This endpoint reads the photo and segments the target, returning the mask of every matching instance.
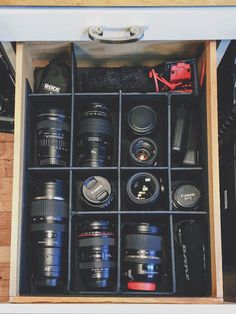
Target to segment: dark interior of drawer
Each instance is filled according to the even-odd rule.
[[[204,87],[200,96],[182,93],[131,93],[127,92],[95,93],[85,93],[77,92],[78,80],[74,51],[72,45],[71,58],[72,69],[71,73],[72,83],[71,93],[54,95],[34,94],[27,83],[25,144],[24,183],[21,190],[24,200],[22,204],[22,227],[20,275],[20,295],[60,295],[64,294],[77,295],[151,296],[182,295],[181,289],[178,289],[177,251],[175,241],[175,226],[180,220],[195,219],[203,225],[209,238],[207,159],[206,130],[206,111]],[[63,290],[56,292],[40,292],[32,288],[31,279],[30,216],[30,203],[35,182],[41,178],[63,178],[68,188],[69,215],[68,222],[68,241],[66,257],[67,265],[66,282]],[[124,248],[124,225],[136,222],[147,222],[156,223],[162,226],[164,239],[163,250],[163,271],[160,285],[155,292],[141,292],[128,290],[124,280],[124,266],[123,262]],[[76,244],[77,240],[78,224],[89,219],[108,219],[114,224],[117,235],[117,261],[116,278],[113,285],[109,289],[101,291],[87,290],[81,279],[82,275],[77,263],[78,248]],[[111,166],[103,168],[79,167],[77,160],[77,149],[78,117],[81,111],[81,106],[91,101],[102,102],[108,106],[111,112],[114,125],[114,134],[113,157]],[[70,121],[70,164],[66,167],[39,167],[35,158],[35,139],[34,128],[36,116],[39,108],[43,108],[54,102],[58,107],[62,106],[66,107]],[[130,165],[128,158],[129,146],[134,137],[129,132],[127,125],[127,117],[129,110],[138,105],[148,105],[157,113],[157,129],[151,136],[158,146],[158,161],[156,165],[151,167],[138,167]],[[172,144],[176,110],[182,106],[190,114],[194,113],[198,126],[198,162],[194,165],[184,165],[173,157]],[[125,195],[125,187],[130,177],[134,174],[143,171],[147,172],[162,180],[163,188],[161,198],[157,206],[143,211],[129,204]],[[111,182],[114,200],[112,208],[95,211],[86,209],[80,199],[81,182],[93,175],[101,175],[105,177]],[[196,182],[201,188],[203,194],[200,209],[192,211],[179,211],[174,209],[172,205],[172,187],[178,182],[192,182]],[[207,286],[204,295],[209,295],[211,289],[209,245],[208,240],[207,249]]]

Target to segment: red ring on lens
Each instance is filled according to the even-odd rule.
[[[130,290],[134,290],[151,291],[155,291],[157,286],[156,283],[139,282],[128,282],[127,284],[127,288]]]

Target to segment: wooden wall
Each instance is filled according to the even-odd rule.
[[[13,134],[8,134],[0,133],[0,303],[6,302],[8,301],[9,287],[9,274],[10,252],[11,221],[11,204],[12,194],[13,160]]]

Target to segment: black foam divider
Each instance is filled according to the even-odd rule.
[[[24,151],[24,184],[21,191],[24,201],[22,205],[22,211],[24,219],[22,238],[21,261],[20,294],[45,295],[45,293],[33,290],[30,280],[30,256],[29,213],[32,190],[31,183],[36,181],[40,177],[64,178],[68,187],[69,216],[68,221],[67,268],[67,280],[64,288],[59,294],[77,295],[112,296],[161,296],[176,295],[176,276],[174,232],[175,222],[181,219],[195,218],[208,220],[207,158],[206,141],[205,135],[201,131],[200,140],[200,146],[201,163],[195,167],[187,167],[174,163],[172,153],[173,124],[176,107],[180,104],[189,102],[195,107],[199,105],[193,94],[175,93],[123,93],[122,91],[114,93],[77,93],[78,80],[77,75],[77,62],[72,43],[71,56],[71,93],[54,95],[33,94],[27,83],[25,144]],[[154,292],[146,292],[130,291],[126,289],[123,272],[123,228],[125,223],[147,221],[159,223],[159,221],[164,225],[165,235],[165,268],[160,288]],[[77,250],[76,246],[77,232],[76,228],[78,222],[95,218],[100,219],[110,219],[114,223],[117,233],[117,265],[116,278],[112,287],[103,291],[88,291],[83,284],[76,260]],[[82,105],[91,101],[98,101],[106,104],[111,110],[114,128],[113,163],[108,167],[102,167],[96,168],[79,166],[77,160],[77,142],[78,118]],[[70,157],[68,167],[38,167],[35,158],[35,141],[34,128],[36,111],[39,106],[46,106],[52,102],[67,107],[70,118]],[[128,111],[136,105],[148,105],[155,110],[158,118],[158,126],[154,133],[149,136],[158,144],[158,162],[156,166],[146,167],[139,167],[129,164],[127,157],[129,143],[136,137],[128,130],[127,121]],[[154,208],[138,209],[127,203],[125,187],[130,176],[139,172],[147,172],[152,174],[163,181],[164,190],[160,199]],[[88,210],[80,201],[80,185],[88,177],[96,174],[104,176],[111,181],[114,195],[114,201],[111,208],[99,210]],[[204,195],[201,208],[197,211],[175,211],[172,207],[172,186],[174,181],[185,180],[197,180],[204,190]],[[202,130],[206,129],[206,116],[203,102],[199,111],[199,118]],[[207,229],[210,224],[206,223]]]

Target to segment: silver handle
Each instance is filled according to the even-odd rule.
[[[112,28],[101,26],[89,26],[88,31],[88,35],[91,40],[98,42],[112,44],[119,44],[135,42],[141,39],[144,35],[144,33],[147,28],[146,26],[138,25],[133,25],[127,28]],[[104,31],[127,31],[129,32],[129,36],[117,37],[106,37],[103,35]]]

